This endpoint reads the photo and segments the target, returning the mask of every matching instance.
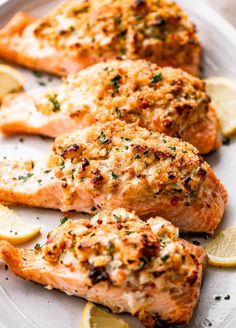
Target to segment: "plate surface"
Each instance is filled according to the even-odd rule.
[[[85,302],[79,298],[69,297],[60,292],[54,291],[49,292],[42,287],[15,277],[8,271],[4,270],[4,264],[0,262],[0,328],[7,328],[80,328],[81,314]],[[183,6],[197,25],[204,48],[203,76],[222,75],[236,78],[236,32],[233,27],[200,0],[179,0],[178,2]],[[189,328],[204,328],[208,327],[217,328],[231,328],[236,327],[236,269],[219,269],[207,268],[199,304]],[[231,225],[236,225],[236,141],[231,139],[230,145],[222,147],[218,152],[206,157],[213,167],[217,174],[229,191],[229,203],[226,213],[219,230]],[[52,141],[36,137],[18,136],[6,139],[0,137],[0,157],[5,156],[15,158],[43,158],[47,153]],[[14,0],[3,5],[0,10],[0,26],[4,25],[14,13],[20,10],[26,11],[34,15],[40,16],[60,1],[36,0],[32,1]],[[62,214],[56,211],[25,208],[14,208],[22,217],[40,224],[43,232],[38,242],[45,240],[46,233],[59,224]],[[39,87],[39,80],[44,81],[49,85],[59,83],[56,79],[52,81],[46,75],[40,78],[28,71],[21,69],[27,79],[27,89]],[[137,320],[128,316],[121,316],[136,328],[143,327]],[[222,296],[222,301],[216,301],[214,296]],[[32,246],[37,242],[33,240],[31,244],[24,246]],[[230,300],[223,299],[229,294]]]

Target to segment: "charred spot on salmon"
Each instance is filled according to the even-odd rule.
[[[198,272],[197,271],[193,271],[191,275],[187,277],[187,282],[191,285],[193,285],[197,280],[198,276]]]
[[[184,180],[184,185],[187,190],[191,190],[191,188],[189,184],[191,181],[192,180],[191,177],[187,176]]]
[[[82,169],[83,171],[87,168],[86,167],[90,165],[90,162],[85,158],[83,158],[82,161]]]
[[[173,180],[174,178],[175,180],[175,176],[173,172],[168,172],[167,174],[169,179]]]
[[[88,275],[93,285],[94,285],[102,281],[104,281],[108,280],[108,275],[105,267],[94,267],[94,266],[90,268],[89,273]]]
[[[92,181],[94,185],[99,185],[104,179],[102,175],[100,170],[99,169],[95,169],[97,170],[94,170],[91,172],[93,176]]]
[[[73,144],[71,145],[70,145],[64,149],[61,155],[64,158],[73,158],[76,154],[76,152],[80,149],[80,145],[78,144]]]

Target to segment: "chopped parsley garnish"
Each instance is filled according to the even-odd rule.
[[[230,300],[230,295],[229,294],[223,298],[226,300]]]
[[[131,234],[135,232],[133,231],[125,231],[126,235],[130,235]]]
[[[130,141],[132,140],[126,137],[121,137],[121,139],[126,141]]]
[[[146,257],[140,257],[139,260],[140,261],[139,265],[139,269],[141,269],[145,267],[145,266],[148,262],[148,261]]]
[[[120,112],[119,108],[116,108],[115,110],[118,117],[121,118],[123,117],[123,115],[121,111]]]
[[[155,83],[159,82],[163,80],[163,76],[161,72],[156,75],[152,77],[151,82],[151,83]]]
[[[44,173],[47,174],[51,172],[51,170],[45,170]]]
[[[40,185],[42,182],[42,181],[43,180],[39,179],[37,180]]]
[[[145,151],[144,154],[145,156],[149,156],[149,151]]]
[[[100,137],[99,135],[98,140],[100,140],[102,144],[104,144],[108,142],[109,141],[106,136],[104,132],[102,131],[101,130]]]
[[[115,174],[117,173],[112,172],[112,178],[114,179],[118,179],[119,177],[119,175]]]
[[[60,104],[57,99],[56,96],[50,96],[48,97],[49,101],[53,104],[53,112],[56,112],[60,110]]]
[[[68,219],[67,217],[62,217],[64,218],[60,219],[60,223],[61,225],[65,223]]]
[[[176,151],[176,147],[172,146],[167,147],[173,151]]]
[[[169,259],[169,254],[166,254],[162,256],[161,259],[164,263],[165,262]]]
[[[33,175],[33,173],[28,173],[24,176],[19,176],[18,178],[19,180],[23,180],[23,182],[24,182],[28,181],[26,180],[32,177]]]
[[[120,75],[116,75],[115,77],[111,79],[111,84],[113,87],[115,92],[117,93],[119,90],[120,85],[120,81],[122,77]]]
[[[42,248],[42,246],[38,243],[36,243],[34,247],[35,250],[38,250]]]
[[[137,153],[134,157],[134,159],[140,159],[140,155],[138,154]]]
[[[97,210],[96,207],[93,206],[91,209],[91,211],[95,212]]]

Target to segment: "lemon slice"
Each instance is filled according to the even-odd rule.
[[[22,219],[15,213],[7,207],[0,205],[0,240],[4,240],[8,241],[14,245],[20,244],[29,241],[40,233],[40,227],[33,224],[27,223]]]
[[[0,102],[3,97],[4,96],[9,93],[18,92],[22,91],[24,89],[23,84],[24,86],[24,81],[22,76],[18,71],[7,65],[0,65]]]
[[[235,227],[231,227],[221,232],[211,241],[206,245],[204,247],[209,257],[209,263],[213,266],[232,267],[236,266],[236,225]]]
[[[120,319],[119,319],[112,315],[102,310],[98,307],[92,303],[88,302],[84,308],[83,310],[82,317],[82,323],[81,328],[132,328],[127,323]]]
[[[228,137],[236,132],[236,80],[223,77],[210,77],[205,80],[207,87],[207,92],[210,96],[212,100],[212,103],[217,112],[219,119],[223,135]]]

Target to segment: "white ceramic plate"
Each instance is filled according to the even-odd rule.
[[[80,328],[81,314],[85,302],[79,298],[71,297],[57,291],[48,291],[41,286],[20,279],[14,276],[8,271],[4,271],[4,264],[0,262],[0,328],[29,328],[33,327],[42,328]],[[221,75],[236,77],[236,32],[233,27],[200,0],[179,0],[180,4],[185,8],[197,25],[204,48],[204,57],[203,72],[204,76],[215,75]],[[199,304],[189,328],[205,328],[209,327],[216,328],[236,328],[236,270],[207,268]],[[229,192],[229,205],[219,230],[236,223],[236,142],[232,139],[230,145],[222,147],[218,152],[208,156],[207,160],[211,163],[218,176],[226,186]],[[0,155],[14,158],[25,157],[34,157],[39,158],[45,156],[52,142],[38,137],[32,137],[18,136],[7,139],[0,138]],[[23,10],[37,16],[42,14],[60,1],[38,0],[31,1],[15,0],[6,3],[0,7],[0,25],[4,25],[15,12]],[[29,220],[38,222],[42,226],[43,234],[37,242],[45,240],[46,233],[58,224],[62,214],[56,211],[25,208],[14,208],[20,215]],[[37,82],[38,78],[28,71],[22,70],[27,78],[27,88],[39,87]],[[137,320],[127,315],[123,317],[136,328],[143,327]],[[59,82],[56,80],[49,82],[47,75],[39,80],[47,81],[47,85]],[[216,301],[214,296],[222,296],[222,301]],[[225,301],[224,297],[229,294],[231,299]],[[37,241],[33,241],[29,246],[33,246]],[[24,137],[24,142],[20,141],[20,137]]]

